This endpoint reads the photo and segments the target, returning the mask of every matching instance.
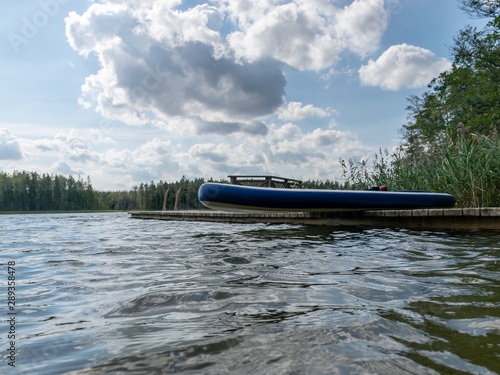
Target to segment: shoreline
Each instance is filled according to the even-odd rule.
[[[61,211],[53,210],[49,210],[45,211],[0,211],[0,215],[12,215],[35,214],[62,214],[83,213],[103,213],[126,212],[130,212],[127,210],[59,210]]]

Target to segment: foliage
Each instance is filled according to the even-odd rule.
[[[147,183],[142,183],[129,191],[94,191],[89,176],[85,182],[80,177],[76,179],[71,176],[53,175],[44,174],[40,176],[37,172],[16,172],[12,174],[0,173],[0,211],[62,211],[85,210],[162,210],[166,190],[171,187],[167,202],[167,209],[173,209],[177,193],[180,189],[178,209],[204,209],[197,197],[199,186],[206,181],[202,179],[187,180],[183,177],[179,182],[167,183],[162,181]]]
[[[177,194],[180,190],[178,202],[178,209],[204,209],[205,207],[198,201],[198,193],[199,187],[206,181],[202,178],[196,178],[191,181],[183,176],[179,181],[168,183],[160,180],[157,184],[153,180],[148,184],[141,183],[138,188],[136,185],[128,195],[132,197],[129,201],[129,207],[125,209],[154,210],[161,210],[163,205],[165,194],[170,186],[171,189],[167,197],[167,209],[170,210],[174,209]]]
[[[443,73],[429,84],[429,90],[420,96],[411,96],[408,100],[408,122],[402,128],[403,144],[391,156],[387,150],[376,155],[372,167],[368,166],[366,161],[360,163],[349,161],[349,165],[341,160],[347,187],[363,189],[373,186],[388,185],[391,190],[427,190],[450,193],[457,198],[457,204],[462,207],[500,206],[500,146],[498,135],[500,128],[500,0],[461,0],[462,9],[474,16],[491,18],[484,30],[468,27],[464,28],[454,40],[452,69]]]
[[[365,189],[375,186],[387,185],[391,190],[414,190],[443,192],[455,195],[458,207],[473,207],[500,206],[500,144],[497,136],[493,137],[468,133],[468,129],[462,127],[458,137],[449,133],[443,134],[440,142],[416,149],[410,149],[401,147],[390,156],[387,150],[376,155],[373,166],[369,167],[367,162],[357,163],[350,160],[348,165],[342,160],[347,187],[355,189]]]
[[[412,96],[408,99],[409,103],[407,108],[409,112],[408,123],[403,126],[402,134],[405,142],[410,146],[434,142],[439,136],[442,131],[451,132],[456,136],[461,123],[465,124],[475,134],[487,135],[500,132],[500,2],[496,1],[485,2],[481,0],[462,0],[462,5],[469,13],[480,16],[494,17],[482,31],[471,27],[464,28],[454,40],[455,44],[452,49],[454,57],[452,69],[443,73],[429,84],[429,90],[420,97]]]
[[[461,9],[473,16],[481,18],[497,18],[500,14],[500,1],[496,0],[461,0]]]
[[[76,181],[72,176],[66,177],[59,175],[55,176],[46,174],[40,175],[35,172],[15,172],[11,175],[4,173],[0,173],[0,211],[11,211],[15,210],[24,211],[67,210],[87,210],[94,209],[96,205],[96,198],[89,178],[86,182],[79,178]]]
[[[332,181],[327,179],[326,181],[320,180],[311,180],[303,181],[301,187],[308,189],[321,189],[330,190],[343,189],[345,188],[344,184],[342,184],[337,181]]]

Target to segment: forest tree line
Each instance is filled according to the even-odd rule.
[[[143,183],[127,191],[101,191],[94,189],[89,175],[85,180],[79,177],[49,174],[40,174],[36,172],[21,171],[10,174],[0,172],[0,211],[51,211],[112,210],[158,210],[162,208],[166,191],[170,186],[171,192],[168,196],[167,209],[173,209],[177,191],[181,188],[178,205],[178,209],[202,209],[197,197],[198,188],[205,181],[201,179],[188,180],[183,177],[180,181],[169,183],[161,181],[157,182]]]
[[[117,210],[162,210],[165,194],[170,186],[170,191],[167,197],[167,210],[174,209],[177,192],[180,190],[178,202],[178,209],[202,209],[206,208],[198,201],[198,189],[206,180],[202,178],[196,178],[192,180],[182,177],[179,181],[171,182],[160,181],[140,184],[127,191],[99,191],[94,189],[89,176],[84,180],[80,177],[57,175],[23,171],[10,174],[0,172],[0,211],[46,211]],[[317,181],[304,181],[303,187],[314,188],[333,189],[342,187],[339,183],[334,181]],[[227,179],[216,181],[209,178],[210,182],[228,183]]]

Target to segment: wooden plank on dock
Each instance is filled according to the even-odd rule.
[[[207,210],[189,211],[133,211],[129,212],[132,218],[178,221],[198,221],[236,223],[259,223],[320,225],[339,226],[356,226],[380,228],[400,228],[430,230],[500,230],[500,208],[487,208],[461,209],[427,209],[405,210],[349,211],[325,212],[228,212]]]

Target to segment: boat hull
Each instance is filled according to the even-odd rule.
[[[427,192],[399,191],[370,191],[338,190],[290,189],[268,188],[212,183],[205,183],[199,188],[198,197],[203,205],[212,209],[227,211],[290,211],[295,212],[322,211],[357,210],[384,209],[401,209],[446,208],[454,207],[456,201],[454,197],[448,194]]]

